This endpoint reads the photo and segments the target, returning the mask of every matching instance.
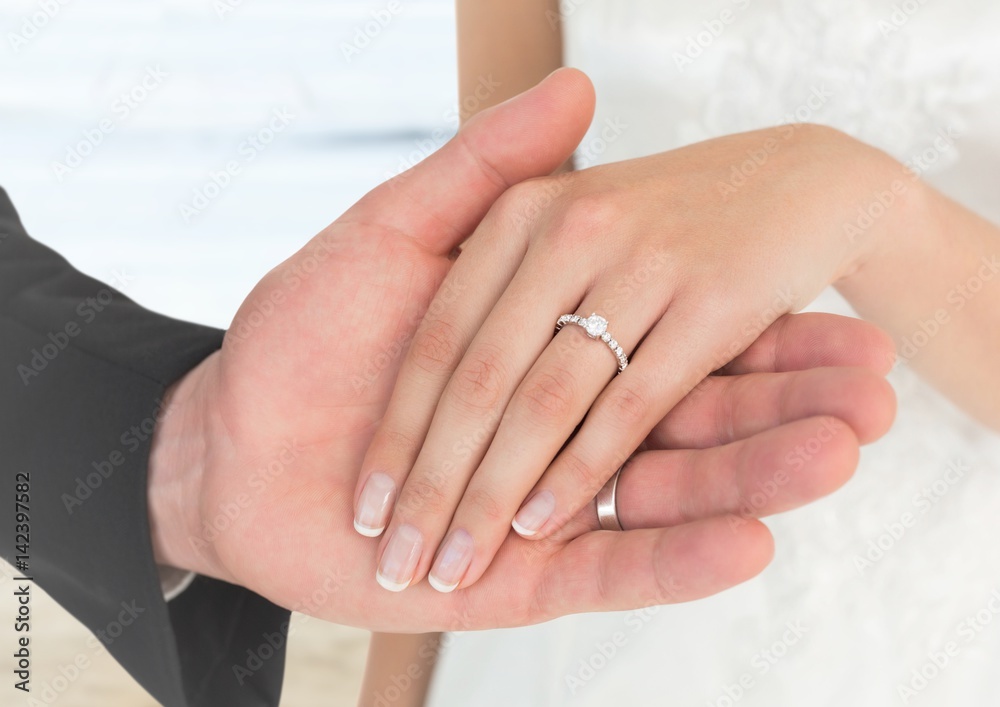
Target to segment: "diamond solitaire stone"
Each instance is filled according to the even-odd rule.
[[[608,323],[606,319],[597,315],[596,313],[592,313],[589,318],[588,318],[582,322],[587,333],[592,338],[601,337],[607,330]]]
[[[593,313],[588,317],[583,317],[573,314],[563,314],[556,320],[555,332],[559,332],[566,324],[574,324],[583,328],[588,336],[593,339],[599,339],[608,346],[618,361],[618,373],[623,372],[628,364],[628,358],[621,346],[613,336],[607,331],[608,323],[606,319]]]

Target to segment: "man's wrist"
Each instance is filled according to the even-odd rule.
[[[206,383],[218,361],[218,351],[207,358],[170,387],[165,395],[164,410],[154,432],[148,467],[148,482],[147,491],[149,518],[154,557],[157,564],[214,576],[221,576],[213,546],[204,540],[201,525],[200,498],[208,451]]]

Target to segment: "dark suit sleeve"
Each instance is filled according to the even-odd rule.
[[[83,623],[150,694],[167,707],[277,706],[283,671],[289,613],[246,589],[202,576],[169,605],[163,599],[152,551],[145,493],[151,432],[166,388],[220,346],[224,332],[151,313],[104,284],[78,272],[56,252],[28,237],[5,191],[0,188],[0,465],[0,544],[3,558],[15,562],[15,483],[28,479],[30,528],[27,575]]]

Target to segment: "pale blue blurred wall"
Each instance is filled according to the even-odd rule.
[[[452,0],[297,0],[175,0],[155,3],[134,0],[2,1],[0,5],[0,184],[9,191],[30,232],[94,276],[107,281],[119,270],[131,277],[124,291],[149,307],[184,318],[226,327],[240,301],[261,275],[290,254],[367,190],[438,145],[455,127],[455,58]],[[233,160],[240,170],[206,207],[183,218],[180,205],[194,206],[195,192]],[[283,129],[259,150],[246,139],[267,126],[276,110],[291,115],[273,124]],[[55,164],[74,165],[72,152],[90,152],[68,172]],[[119,96],[135,91],[131,107]]]

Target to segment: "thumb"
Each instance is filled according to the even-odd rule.
[[[362,221],[394,229],[420,242],[433,252],[446,254],[470,234],[494,202],[509,186],[526,179],[550,174],[570,156],[589,126],[594,110],[594,89],[588,77],[576,69],[560,69],[529,90],[475,116],[442,148],[414,167],[376,188],[351,208],[342,219],[346,221]]]

